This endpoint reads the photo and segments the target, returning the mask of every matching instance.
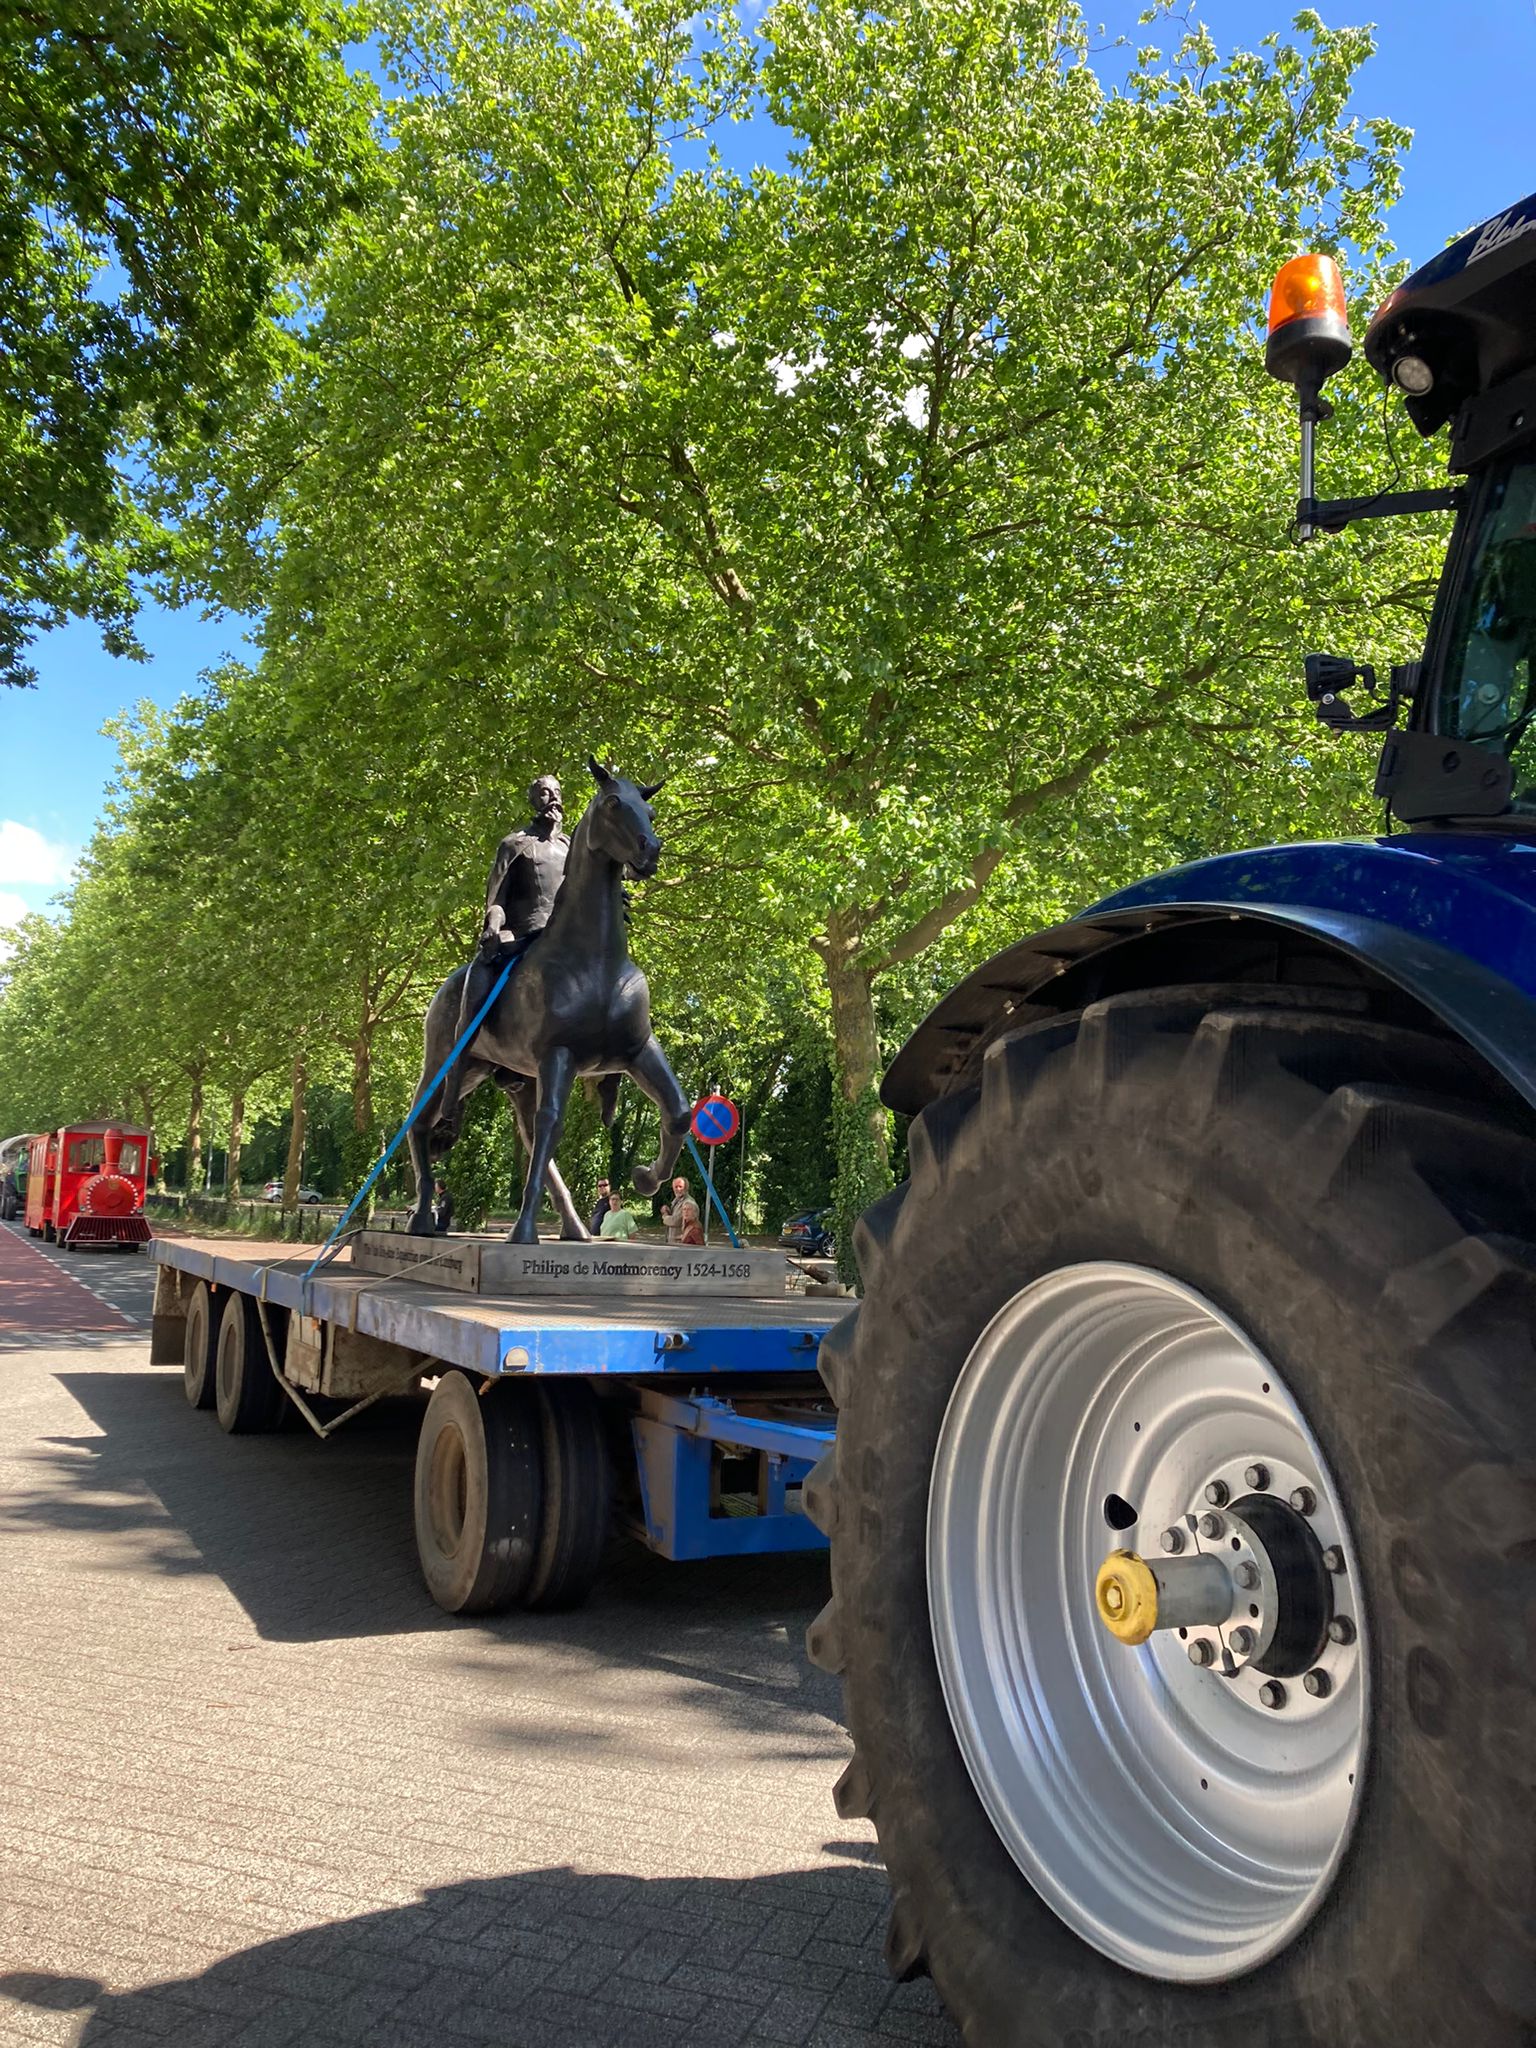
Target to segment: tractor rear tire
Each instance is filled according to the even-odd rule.
[[[870,1209],[855,1237],[867,1298],[822,1342],[822,1373],[840,1409],[836,1448],[806,1492],[831,1540],[832,1599],[807,1637],[812,1659],[843,1676],[854,1758],[837,1787],[839,1813],[873,1819],[894,1893],[886,1957],[898,1977],[930,1972],[971,2048],[1129,2048],[1130,2042],[1265,2048],[1517,2048],[1536,2037],[1533,1593],[1536,1589],[1536,1130],[1530,1109],[1454,1039],[1379,1015],[1349,992],[1219,986],[1124,995],[1015,1032],[987,1049],[980,1082],[933,1102],[910,1127],[910,1181]],[[929,1547],[954,1391],[1021,1298],[1096,1263],[1148,1273],[1198,1297],[1276,1370],[1336,1487],[1359,1571],[1344,1582],[1361,1611],[1364,1754],[1347,1836],[1310,1917],[1241,1974],[1129,1968],[1023,1874],[1029,1857],[1006,1848],[946,1698],[936,1613],[951,1593]],[[1073,1706],[1076,1729],[1131,1786],[1123,1811],[1174,1799],[1201,1826],[1201,1789],[1143,1783],[1146,1728],[1099,1727]],[[1125,1910],[1180,1911],[1167,1870],[1147,1866],[1126,1878]],[[1159,1646],[1098,1648],[1091,1570],[1059,1597],[1086,1602],[1095,1655],[1143,1659]],[[1289,1765],[1256,1811],[1272,1842],[1285,1844]],[[1032,1634],[1016,1682],[1088,1687],[1074,1663],[1031,1671]],[[1018,1556],[1061,1537],[1025,1499]],[[1133,1505],[1108,1492],[1095,1540],[1109,1547]],[[1019,1763],[1053,1797],[1048,1745]],[[970,1569],[995,1569],[983,1544]]]
[[[599,1572],[610,1531],[612,1512],[612,1473],[600,1404],[589,1383],[578,1379],[553,1379],[534,1388],[541,1415],[542,1505],[538,1551],[523,1603],[536,1611],[567,1611],[584,1604]]]
[[[214,1407],[216,1391],[216,1359],[218,1339],[218,1321],[208,1284],[198,1279],[191,1292],[184,1326],[183,1381],[185,1397],[192,1408],[205,1410]]]
[[[256,1301],[250,1296],[234,1292],[227,1294],[220,1322],[214,1370],[216,1412],[221,1426],[229,1435],[269,1433],[280,1427],[287,1400],[269,1364]]]
[[[414,1485],[414,1518],[418,1554],[426,1586],[437,1605],[449,1613],[480,1614],[497,1612],[516,1603],[529,1587],[539,1547],[542,1495],[542,1417],[530,1387],[518,1381],[496,1382],[480,1393],[463,1370],[445,1370],[429,1400],[418,1439]]]

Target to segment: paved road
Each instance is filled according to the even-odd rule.
[[[828,1790],[847,1753],[835,1687],[804,1662],[800,1635],[824,1595],[824,1564],[815,1558],[680,1567],[631,1551],[583,1614],[457,1624],[433,1609],[418,1583],[408,1515],[414,1413],[397,1403],[324,1445],[306,1434],[233,1440],[183,1402],[177,1373],[147,1367],[148,1264],[124,1256],[79,1263],[12,1235],[0,1250],[0,1300],[76,1272],[129,1321],[77,1287],[76,1326],[0,1332],[0,2042],[139,2048],[417,2048],[792,2044],[836,2048],[907,2042],[950,2048],[957,2039],[927,1984],[891,1986],[880,1959],[886,1893],[867,1829],[835,1818]]]

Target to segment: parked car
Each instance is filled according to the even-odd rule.
[[[825,1207],[795,1215],[781,1224],[779,1248],[799,1255],[828,1258],[835,1256],[835,1242],[833,1234],[833,1208]]]
[[[263,1199],[270,1202],[280,1202],[283,1196],[284,1182],[282,1178],[276,1178],[266,1183],[263,1190]],[[319,1205],[324,1199],[320,1191],[312,1187],[303,1186],[297,1190],[297,1202],[303,1205]]]

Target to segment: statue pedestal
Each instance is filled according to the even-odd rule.
[[[366,1273],[418,1280],[423,1285],[482,1295],[588,1294],[596,1298],[697,1298],[703,1296],[783,1297],[799,1277],[784,1253],[717,1246],[672,1246],[640,1241],[542,1241],[537,1246],[509,1244],[502,1238],[459,1236],[428,1238],[383,1231],[364,1231],[351,1245],[353,1268]]]

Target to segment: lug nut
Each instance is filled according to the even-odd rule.
[[[1200,1516],[1198,1525],[1201,1534],[1208,1538],[1218,1538],[1224,1534],[1225,1524],[1221,1515],[1213,1512],[1207,1512]]]
[[[1268,1488],[1270,1481],[1270,1472],[1268,1467],[1261,1463],[1255,1463],[1244,1470],[1244,1484],[1253,1491],[1263,1491]]]
[[[1326,1698],[1333,1688],[1328,1673],[1320,1668],[1314,1668],[1305,1674],[1302,1682],[1304,1690],[1308,1695],[1317,1698]]]
[[[1188,1642],[1187,1651],[1190,1662],[1197,1667],[1209,1667],[1215,1662],[1215,1649],[1209,1641],[1197,1638]]]
[[[1267,1708],[1274,1710],[1282,1709],[1286,1703],[1286,1691],[1282,1684],[1274,1680],[1268,1680],[1259,1688],[1259,1701]]]
[[[1311,1516],[1316,1510],[1316,1495],[1310,1487],[1300,1486],[1291,1492],[1289,1499],[1290,1506],[1300,1515]]]
[[[1244,1590],[1251,1590],[1258,1585],[1260,1575],[1257,1567],[1251,1562],[1245,1560],[1238,1563],[1234,1569],[1233,1576],[1235,1583]]]
[[[1240,1626],[1230,1631],[1229,1644],[1236,1655],[1247,1656],[1253,1651],[1257,1639],[1253,1630],[1246,1626]]]
[[[1325,1569],[1331,1574],[1342,1574],[1345,1570],[1344,1554],[1339,1546],[1334,1545],[1323,1548],[1322,1559]]]
[[[1327,1625],[1326,1633],[1329,1641],[1341,1645],[1346,1645],[1354,1642],[1356,1635],[1355,1625],[1348,1616],[1339,1615],[1332,1618]]]
[[[1183,1550],[1185,1543],[1185,1536],[1183,1531],[1177,1527],[1171,1526],[1162,1531],[1161,1546],[1166,1553],[1177,1554]]]
[[[1224,1481],[1217,1479],[1205,1487],[1205,1498],[1212,1507],[1219,1508],[1226,1506],[1230,1498],[1230,1490]]]

